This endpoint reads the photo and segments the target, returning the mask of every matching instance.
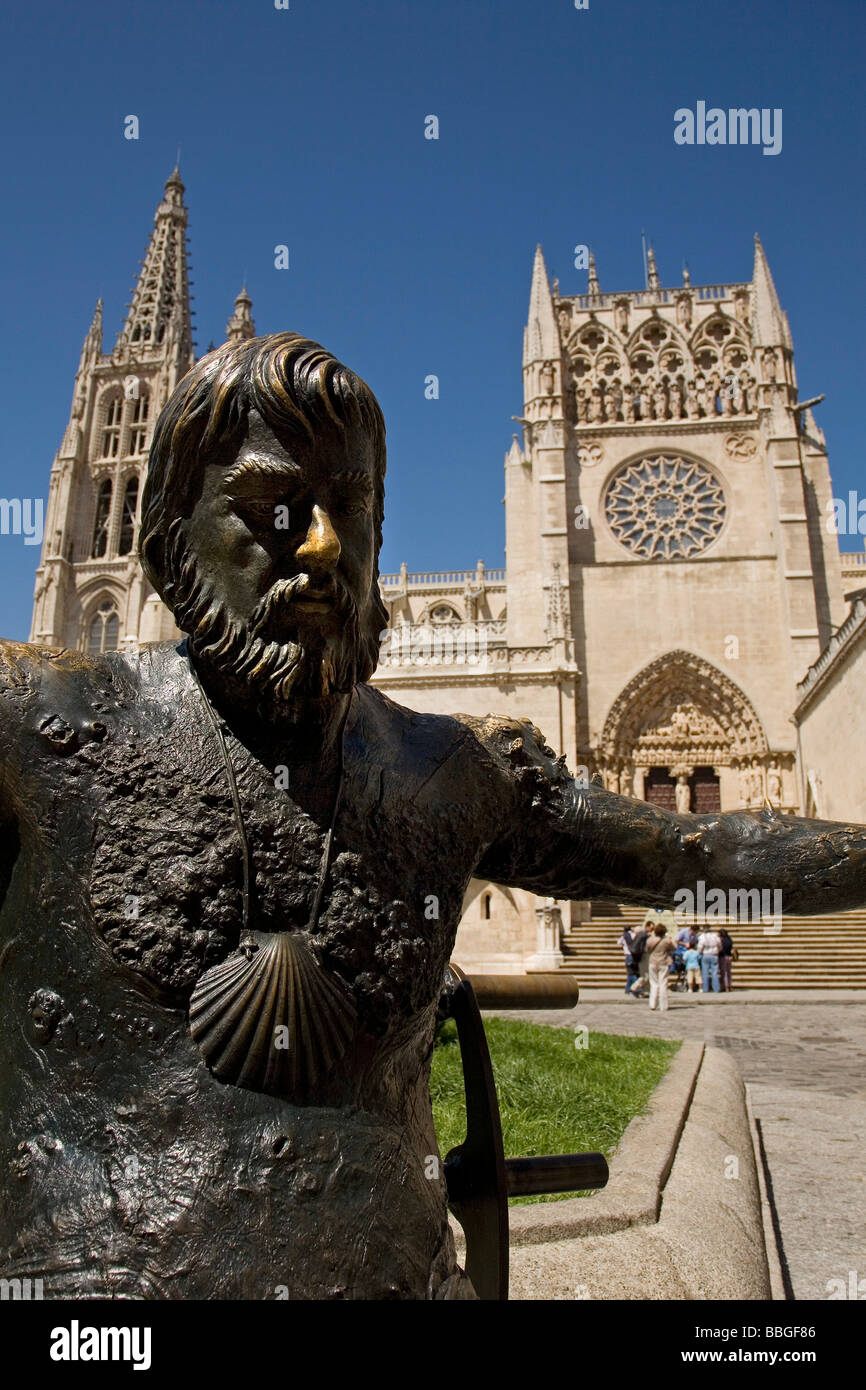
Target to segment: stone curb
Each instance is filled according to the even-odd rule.
[[[773,1296],[765,1242],[758,1171],[748,1119],[744,1083],[735,1062],[722,1049],[706,1047],[666,1184],[662,1191],[659,1218],[598,1234],[574,1235],[563,1230],[559,1238],[512,1245],[511,1297],[520,1300],[628,1299],[633,1300],[770,1300]],[[650,1174],[645,1168],[639,1177],[646,1188]],[[580,1199],[586,1205],[597,1199]]]
[[[746,1107],[752,1141],[760,1196],[762,1224],[768,1265],[772,1300],[777,1301],[787,1301],[787,1295],[780,1254],[774,1224],[764,1165],[763,1147],[752,1104],[750,1087],[746,1082],[745,1087]]]
[[[695,1090],[704,1055],[704,1043],[684,1042],[651,1098],[647,1112],[631,1120],[610,1162],[610,1178],[607,1186],[592,1197],[514,1207],[509,1210],[511,1247],[609,1233],[635,1226],[655,1223],[659,1215],[662,1192],[671,1170]]]

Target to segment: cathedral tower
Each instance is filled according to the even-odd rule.
[[[616,790],[680,809],[709,810],[772,802],[792,810],[799,802],[793,712],[797,685],[845,614],[837,539],[822,523],[832,491],[824,438],[797,389],[792,339],[761,244],[756,236],[752,279],[743,283],[693,286],[686,270],[681,287],[665,288],[652,249],[648,254],[644,289],[605,293],[592,255],[586,295],[564,296],[550,288],[540,248],[535,253],[524,347],[523,447],[513,446],[506,459],[508,639],[524,643],[546,627],[556,574],[569,577],[561,607],[573,634],[579,670],[576,719],[580,757]]]
[[[125,323],[110,354],[102,353],[102,300],[98,304],[81,353],[68,426],[52,468],[41,562],[37,571],[31,641],[45,645],[75,648],[95,653],[168,638],[177,633],[170,616],[145,581],[136,558],[142,478],[154,420],[177,383],[194,363],[188,270],[187,217],[179,171],[176,167],[166,183]]]

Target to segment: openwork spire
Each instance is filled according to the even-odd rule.
[[[168,337],[170,325],[181,357],[190,357],[192,350],[192,333],[186,241],[187,213],[183,200],[184,186],[176,166],[166,183],[164,197],[156,210],[154,228],[135,288],[126,323],[118,338],[117,348],[126,346],[136,354],[148,348],[159,348]]]

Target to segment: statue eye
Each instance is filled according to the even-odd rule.
[[[238,504],[238,509],[241,513],[257,522],[266,522],[273,523],[274,521],[278,504],[262,501],[248,501],[244,500]]]

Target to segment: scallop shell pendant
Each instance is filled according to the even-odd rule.
[[[220,1081],[298,1101],[321,1083],[345,1052],[354,1034],[356,1011],[346,987],[318,964],[306,940],[296,933],[247,932],[237,952],[199,977],[190,1000],[190,1031],[211,1071]]]

